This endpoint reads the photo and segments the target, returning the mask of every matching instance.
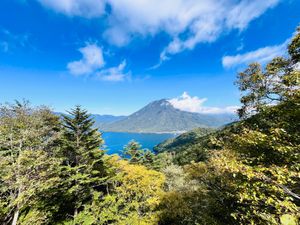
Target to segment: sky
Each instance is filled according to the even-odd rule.
[[[239,105],[240,94],[234,83],[238,72],[243,70],[251,62],[266,63],[275,56],[285,55],[287,46],[300,21],[300,0],[294,0],[83,0],[0,0],[0,103],[26,99],[34,105],[47,105],[56,111],[63,112],[79,104],[92,113],[102,114],[129,115],[152,101],[167,98],[176,107],[186,111],[205,113],[224,113],[234,111]]]

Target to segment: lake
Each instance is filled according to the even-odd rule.
[[[158,144],[170,138],[172,138],[176,136],[175,134],[161,134],[139,133],[134,133],[108,132],[104,132],[103,131],[102,136],[105,142],[105,145],[108,151],[106,153],[111,154],[120,153],[122,149],[123,150],[124,145],[128,144],[129,141],[134,140],[138,142],[142,145],[142,148],[147,148],[153,151],[153,147]]]

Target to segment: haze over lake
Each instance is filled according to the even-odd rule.
[[[129,141],[134,140],[138,142],[142,145],[143,148],[147,148],[151,150],[152,150],[154,146],[164,141],[169,138],[175,137],[177,135],[169,133],[171,134],[169,134],[139,133],[134,133],[114,132],[103,132],[102,136],[105,142],[105,146],[106,146],[108,151],[106,152],[109,154],[113,154],[117,153],[120,154],[124,147]]]

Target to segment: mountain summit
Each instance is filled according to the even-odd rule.
[[[182,111],[173,107],[171,103],[166,99],[156,101],[152,102],[143,108],[127,117],[121,120],[111,123],[105,124],[100,128],[104,131],[119,132],[142,132],[146,133],[157,132],[182,132],[190,130],[194,128],[201,127],[218,127],[231,122],[234,121],[235,117],[233,114],[224,114],[220,115],[202,114]]]

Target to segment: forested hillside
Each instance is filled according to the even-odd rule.
[[[195,162],[202,161],[207,159],[208,154],[207,154],[209,150],[216,149],[219,147],[214,144],[213,140],[217,138],[222,138],[228,134],[228,130],[232,128],[233,124],[227,126],[224,128],[217,130],[218,129],[213,129],[197,128],[191,131],[182,134],[177,137],[167,140],[161,143],[154,147],[154,150],[158,153],[163,153],[167,152],[173,154],[173,161],[180,165],[188,164],[192,161],[197,161]]]
[[[300,30],[298,30],[288,47],[288,56],[275,58],[265,66],[254,63],[238,75],[236,83],[242,93],[241,102],[242,106],[239,111],[240,121],[215,132],[211,130],[196,130],[172,141],[160,145],[160,153],[156,155],[133,141],[123,148],[123,158],[117,155],[106,156],[101,135],[94,127],[94,120],[87,112],[78,106],[71,110],[69,116],[59,117],[46,107],[32,107],[26,102],[0,105],[0,224],[26,225],[39,224],[70,224],[75,225],[109,224],[140,225],[144,224],[179,225],[199,224],[204,225],[253,224],[262,225],[269,224],[298,225],[300,216],[300,71]]]
[[[214,132],[217,130],[210,128],[196,128],[188,132],[182,134],[174,138],[170,139],[167,140],[161,143],[154,147],[155,151],[157,152],[172,151],[176,151],[178,152],[183,150],[187,148],[188,145],[191,145],[197,143],[202,137]]]

